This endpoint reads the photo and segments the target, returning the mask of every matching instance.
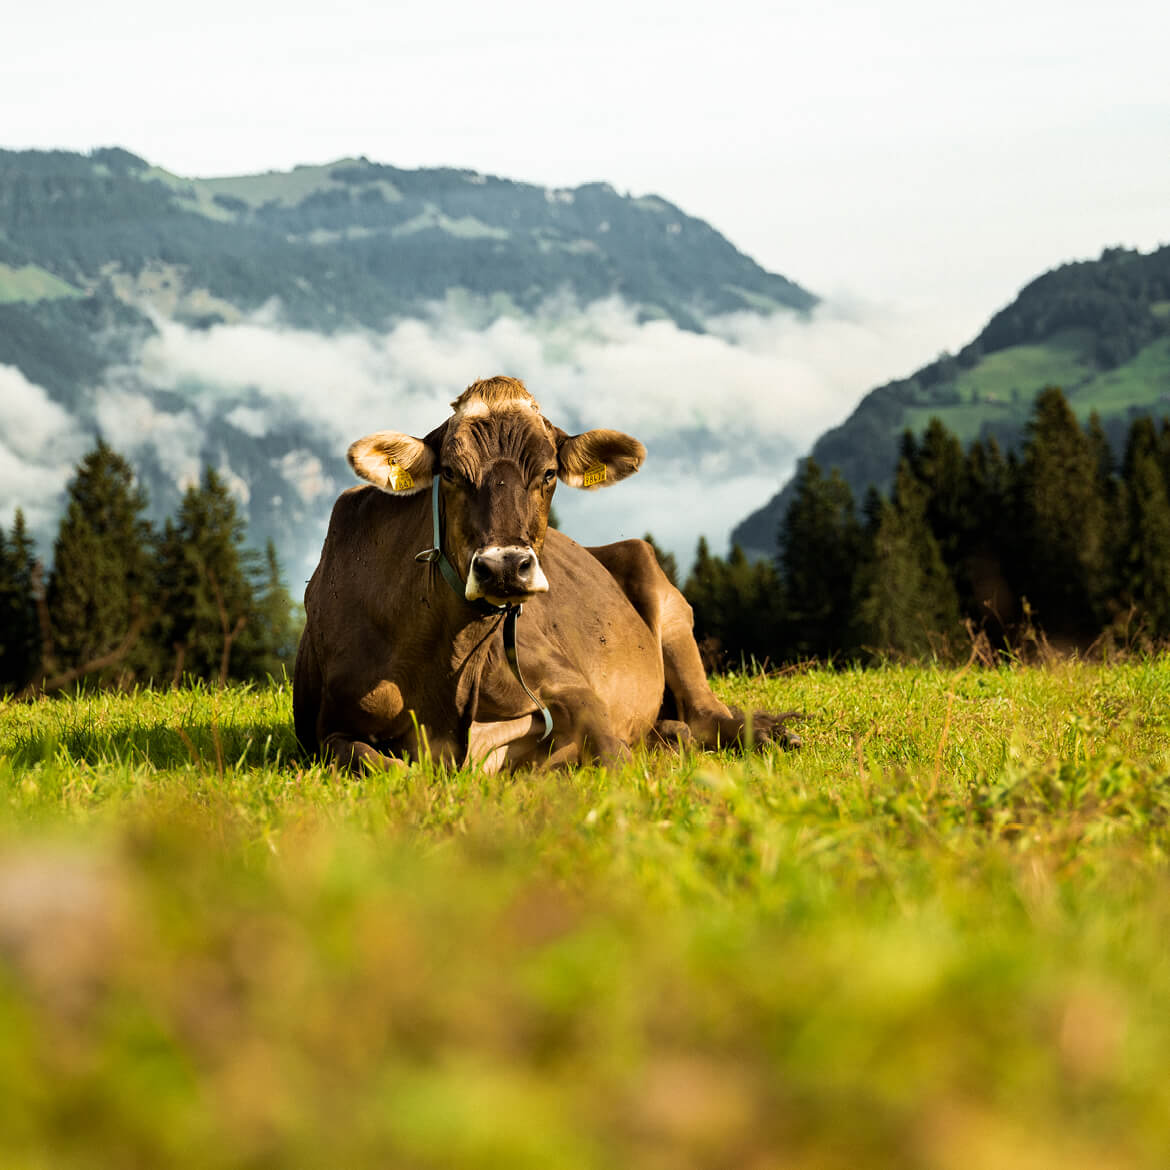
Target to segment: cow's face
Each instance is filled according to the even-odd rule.
[[[393,432],[380,432],[357,441],[349,450],[349,461],[359,475],[391,495],[412,495],[431,487],[435,476],[441,477],[439,490],[444,550],[465,583],[465,597],[498,605],[517,604],[549,587],[540,562],[556,480],[585,490],[610,485],[637,471],[646,453],[640,442],[617,431],[597,430],[571,437],[548,422],[522,384],[514,379],[497,378],[473,384],[454,404],[455,415],[423,440]]]

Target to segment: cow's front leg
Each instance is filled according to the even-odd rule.
[[[795,748],[801,745],[800,738],[785,725],[796,713],[776,714],[756,711],[748,715],[723,703],[711,690],[693,634],[693,618],[691,608],[679,591],[669,584],[661,599],[660,635],[666,684],[674,698],[679,717],[690,729],[696,741],[705,747],[748,747],[749,741],[755,744],[774,743],[785,748]]]
[[[548,765],[553,767],[597,763],[608,767],[623,764],[631,758],[630,746],[615,731],[607,707],[591,689],[582,686],[563,689],[552,695],[542,695],[549,708],[554,728],[552,747],[548,759]]]

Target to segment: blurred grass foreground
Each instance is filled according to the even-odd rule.
[[[642,754],[624,769],[494,777],[424,768],[354,782],[306,765],[295,750],[287,688],[97,694],[0,705],[0,1166],[14,1170],[103,1167],[793,1167],[1086,1168],[1170,1166],[1170,661],[972,671],[893,669],[722,679],[723,695],[742,704],[805,711],[803,751],[750,757]]]

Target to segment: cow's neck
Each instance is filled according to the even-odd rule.
[[[440,477],[436,474],[432,480],[431,503],[432,537],[432,546],[416,554],[415,558],[417,562],[437,565],[443,577],[457,596],[463,598],[466,593],[466,583],[461,578],[442,548],[442,529],[439,504],[439,491]]]
[[[504,660],[526,694],[538,707],[544,722],[544,739],[548,738],[552,730],[551,714],[526,684],[517,657],[515,628],[521,606],[499,608],[480,601],[467,601],[466,587],[442,548],[442,528],[439,505],[439,479],[436,475],[432,482],[431,501],[432,545],[414,556],[416,561],[437,569],[450,589],[449,593],[433,579],[438,575],[431,573],[432,599],[435,589],[446,598],[438,607],[450,618],[453,633],[451,667],[455,685],[455,708],[460,723],[469,727],[476,715],[481,678],[488,660],[496,629],[504,631]]]

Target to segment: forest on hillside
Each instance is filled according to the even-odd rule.
[[[907,427],[921,432],[930,414],[937,414],[953,428],[964,428],[963,441],[995,439],[1002,450],[1021,450],[1027,439],[1031,404],[1046,382],[1059,384],[1081,418],[1096,409],[1100,425],[1117,453],[1123,452],[1133,415],[1170,411],[1170,283],[1170,245],[1145,253],[1123,248],[1107,248],[1097,260],[1073,262],[1047,272],[1025,286],[1013,302],[995,315],[977,337],[955,354],[945,353],[907,378],[888,382],[867,394],[846,421],[822,434],[810,453],[822,469],[835,467],[858,496],[871,484],[889,489],[897,463],[900,433]],[[736,526],[732,539],[755,551],[768,552],[797,486],[793,480],[770,502]]]
[[[871,488],[858,508],[852,489],[836,469],[826,472],[814,458],[805,462],[776,536],[776,558],[754,563],[737,547],[726,560],[713,556],[702,541],[684,590],[694,609],[696,632],[713,663],[734,664],[749,660],[776,665],[810,659],[847,663],[887,658],[955,660],[976,650],[987,659],[1053,648],[1083,652],[1095,647],[1164,645],[1170,637],[1170,419],[1134,418],[1118,462],[1096,415],[1082,427],[1059,388],[1049,386],[1035,400],[1021,451],[1005,453],[994,438],[975,440],[966,448],[937,418],[920,437],[905,432],[888,495]]]

